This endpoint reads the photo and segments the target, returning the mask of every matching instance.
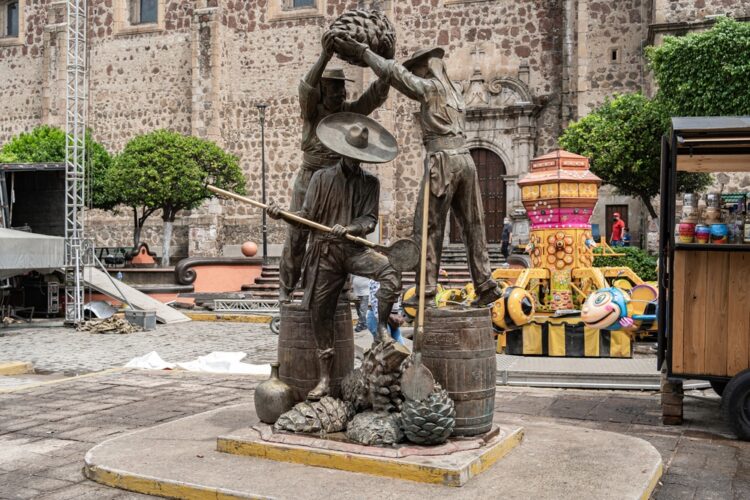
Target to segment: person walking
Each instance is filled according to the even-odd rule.
[[[623,246],[623,231],[625,227],[625,223],[621,218],[620,213],[616,212],[613,215],[613,221],[611,233],[610,242],[611,246],[617,246],[615,247]]]
[[[367,327],[377,342],[378,326],[378,322],[377,313],[379,304],[377,295],[380,288],[380,283],[375,280],[369,280],[369,300],[370,308],[367,312]],[[388,329],[394,341],[404,345],[404,343],[400,328],[404,321],[403,317],[401,313],[400,298],[399,301],[393,305],[388,321]]]
[[[368,328],[368,307],[370,292],[370,279],[365,277],[354,275],[352,281],[352,293],[356,299],[357,309],[358,321],[354,329],[355,332],[359,332]]]
[[[510,246],[512,243],[512,226],[511,221],[508,217],[504,217],[504,224],[501,237],[501,253],[507,261],[510,251]]]

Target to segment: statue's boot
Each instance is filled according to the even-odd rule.
[[[279,288],[279,302],[282,303],[291,303],[292,301],[293,294],[294,290],[290,290],[282,286],[282,287]]]
[[[393,306],[393,302],[386,302],[381,300],[378,304],[378,322],[376,338],[376,342],[380,343],[387,342],[393,342],[394,340],[390,333],[388,322]]]
[[[497,284],[484,290],[478,293],[477,297],[471,304],[472,307],[484,307],[489,305],[493,303],[497,300],[502,297],[502,290]]]
[[[317,350],[319,370],[319,383],[307,394],[307,399],[312,401],[319,400],[323,397],[329,395],[330,391],[330,384],[333,361],[333,349]]]

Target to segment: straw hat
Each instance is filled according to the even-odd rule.
[[[364,115],[348,112],[340,112],[325,117],[319,124],[316,130],[317,135],[322,144],[332,151],[346,157],[358,160],[367,163],[384,163],[392,160],[398,155],[398,147],[395,139],[384,127],[374,120]]]
[[[422,60],[426,58],[435,57],[443,59],[445,52],[443,48],[437,47],[431,47],[418,50],[408,59],[402,64],[405,68],[409,69]]]

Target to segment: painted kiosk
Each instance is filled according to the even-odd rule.
[[[672,119],[672,130],[662,141],[661,191],[662,195],[660,240],[662,244],[659,263],[659,339],[658,366],[667,374],[662,385],[662,405],[664,424],[678,424],[682,423],[682,381],[686,379],[706,379],[722,397],[723,412],[729,424],[740,439],[750,440],[750,244],[726,243],[720,239],[714,242],[691,243],[676,241],[674,228],[680,221],[676,211],[676,177],[679,172],[750,172],[750,117],[691,117]]]

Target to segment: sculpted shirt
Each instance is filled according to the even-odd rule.
[[[386,63],[385,72],[385,80],[396,89],[408,97],[421,103],[420,117],[423,133],[423,141],[426,143],[436,138],[441,137],[463,136],[465,118],[463,113],[464,105],[462,97],[457,102],[450,97],[448,91],[442,82],[436,78],[425,79],[416,76],[396,61],[391,60]],[[460,97],[460,93],[456,88],[456,92]]]
[[[303,80],[299,84],[299,95],[303,125],[301,148],[306,157],[306,166],[312,168],[329,165],[341,157],[321,144],[316,134],[316,128],[321,120],[332,113],[323,105],[320,91],[318,87],[313,87]],[[364,93],[356,100],[344,102],[341,111],[351,112],[364,115],[368,115],[384,103],[388,97],[389,85],[385,82],[379,79],[370,85]],[[310,161],[311,157],[321,161]]]
[[[333,167],[317,171],[313,176],[307,191],[302,209],[297,215],[331,227],[337,224],[345,226],[352,225],[358,228],[350,233],[357,236],[365,236],[374,230],[378,221],[379,207],[379,181],[375,176],[366,172],[359,166],[353,167],[350,172],[339,162]],[[327,233],[312,231],[313,239],[323,238],[340,240]]]

